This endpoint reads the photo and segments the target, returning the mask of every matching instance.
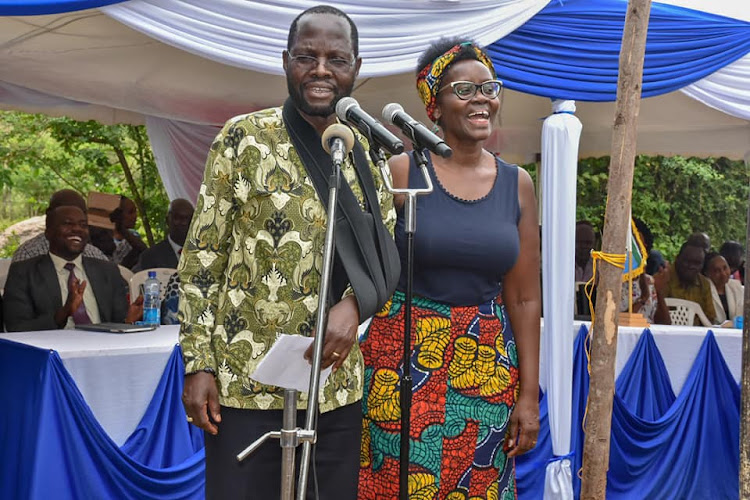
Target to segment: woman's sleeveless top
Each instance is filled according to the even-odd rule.
[[[501,290],[504,275],[516,262],[519,251],[518,223],[520,216],[518,197],[518,168],[497,158],[497,174],[494,184],[487,195],[477,200],[464,200],[449,193],[439,182],[430,159],[427,167],[434,186],[430,194],[417,196],[416,227],[414,238],[414,255],[413,294],[455,306],[481,304],[497,296]],[[401,274],[398,290],[406,291],[407,256],[407,240],[405,232],[405,209],[401,208],[398,213],[395,236],[401,260]],[[412,156],[409,168],[409,187],[424,187],[424,179]]]

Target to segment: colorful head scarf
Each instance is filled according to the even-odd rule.
[[[483,50],[472,42],[464,42],[454,46],[422,69],[417,77],[417,89],[421,99],[425,105],[427,114],[430,119],[435,122],[434,113],[436,109],[436,103],[437,93],[441,86],[443,76],[448,67],[452,64],[462,48],[469,47],[473,49],[476,55],[478,61],[487,66],[491,73],[493,78],[496,78],[496,73],[492,62]]]

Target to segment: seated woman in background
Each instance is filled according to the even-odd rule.
[[[730,279],[730,269],[728,263],[722,255],[716,252],[711,252],[706,257],[704,263],[703,274],[708,278],[711,283],[711,292],[714,304],[716,315],[716,323],[720,324],[743,314],[744,288],[739,280]]]
[[[637,279],[633,280],[632,291],[632,299],[633,301],[632,312],[637,313],[641,313],[647,320],[650,324],[671,324],[671,320],[664,296],[661,291],[669,278],[669,274],[666,269],[662,269],[653,277],[644,272]],[[628,311],[628,293],[629,287],[628,282],[624,282],[622,289],[620,311],[623,312]]]
[[[632,312],[642,314],[650,324],[671,324],[671,320],[665,300],[665,296],[662,292],[669,279],[669,273],[666,262],[658,251],[653,250],[653,236],[647,225],[640,219],[634,218],[635,225],[645,249],[645,255],[649,255],[646,270],[632,282]],[[625,312],[629,309],[628,299],[629,285],[627,281],[623,283],[621,298],[620,312]],[[656,252],[653,259],[652,252]]]
[[[115,209],[110,215],[110,220],[115,223],[115,228],[113,234],[116,247],[112,255],[111,260],[115,263],[131,269],[138,261],[139,256],[147,247],[145,243],[141,240],[140,236],[134,229],[138,213],[135,203],[127,197],[122,196],[119,208]]]

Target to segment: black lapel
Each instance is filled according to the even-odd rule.
[[[49,294],[45,293],[51,300],[55,310],[59,309],[63,301],[59,281],[57,276],[57,272],[50,256],[47,254],[45,258],[39,259],[38,264],[39,273],[41,280],[39,289],[42,290],[49,291]],[[37,284],[31,284],[35,286]]]
[[[82,263],[88,279],[88,286],[92,287],[101,321],[108,321],[110,316],[109,312],[112,306],[110,298],[112,295],[110,289],[115,285],[108,282],[106,278],[106,274],[100,271],[100,262],[93,258],[83,257]],[[106,294],[101,292],[107,291]]]

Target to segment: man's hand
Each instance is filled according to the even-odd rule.
[[[79,281],[78,278],[74,278],[71,284],[70,284],[66,301],[62,308],[58,309],[55,314],[55,322],[59,327],[63,327],[67,321],[68,317],[73,315],[83,302],[83,295],[87,285],[87,281]]]
[[[182,399],[188,419],[192,419],[191,423],[213,435],[218,435],[218,425],[221,421],[220,409],[217,386],[214,375],[203,371],[190,374],[185,376]]]
[[[359,322],[359,312],[355,296],[349,296],[332,307],[329,311],[321,362],[321,368],[325,369],[332,365],[334,371],[341,367],[348,355],[356,339]],[[308,361],[312,361],[313,344],[306,351],[304,356]]]
[[[129,305],[127,314],[125,320],[126,323],[133,323],[137,321],[142,319],[143,313],[143,306],[144,298],[141,294],[133,303]]]
[[[539,429],[539,409],[538,402],[530,398],[523,399],[519,398],[511,415],[505,448],[508,457],[513,457],[524,453],[532,449],[536,446]]]
[[[87,281],[79,281],[78,278],[74,278],[72,283],[69,288],[65,306],[69,315],[72,315],[80,306],[83,302],[83,295],[87,285]]]

